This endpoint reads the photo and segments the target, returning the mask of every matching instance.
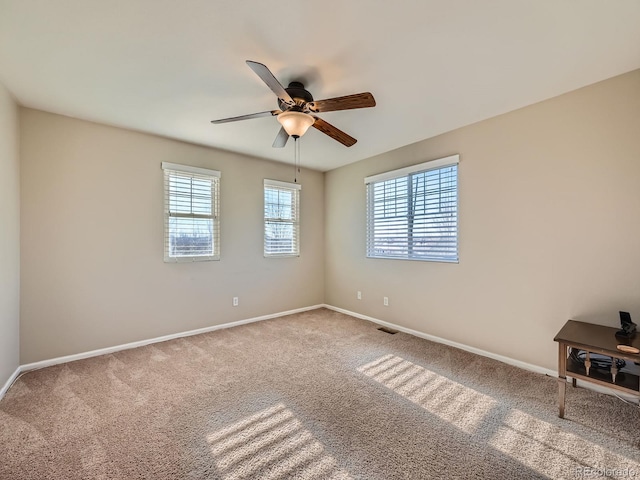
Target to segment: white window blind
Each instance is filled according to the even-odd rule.
[[[220,233],[219,222],[219,188],[220,172],[211,170],[163,162],[162,167],[164,171],[165,213],[164,242],[164,258],[166,262],[219,260],[220,256],[219,243]]]
[[[449,157],[365,178],[367,201],[367,257],[453,262],[458,262],[458,184],[457,180],[458,154]]]
[[[296,184],[264,179],[264,257],[299,256],[299,239],[300,185]]]

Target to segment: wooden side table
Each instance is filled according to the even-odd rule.
[[[559,388],[559,417],[564,419],[567,375],[572,378],[573,387],[576,387],[576,379],[589,382],[635,395],[640,397],[640,369],[634,362],[640,362],[640,355],[623,352],[617,349],[617,345],[622,344],[633,346],[640,349],[640,333],[633,338],[628,340],[615,337],[616,328],[569,320],[555,337],[554,341],[559,342],[558,382]],[[610,357],[612,361],[611,368],[607,371],[595,368],[591,364],[590,357],[593,352]],[[572,349],[586,351],[584,363],[577,361],[570,357]],[[618,371],[615,359],[625,359],[626,365]]]

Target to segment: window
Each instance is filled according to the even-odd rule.
[[[299,196],[301,185],[264,179],[264,257],[299,256]]]
[[[165,262],[219,260],[219,186],[220,172],[212,170],[163,162],[165,199],[164,258]]]
[[[457,169],[459,155],[452,156],[365,178],[367,201],[367,257],[452,262],[458,262],[457,211]]]

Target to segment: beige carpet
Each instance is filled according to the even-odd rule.
[[[43,369],[23,375],[0,403],[0,479],[272,479],[295,478],[387,479],[470,478],[484,479],[547,478],[597,478],[594,474],[605,473],[622,478],[626,468],[640,475],[640,410],[616,398],[581,389],[568,388],[567,420],[557,418],[556,380],[404,334],[390,335],[377,330],[377,325],[323,309],[177,340]]]

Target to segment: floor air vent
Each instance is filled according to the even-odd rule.
[[[381,327],[377,329],[382,332],[390,334],[394,334],[398,333],[398,330],[391,329],[386,327]]]

